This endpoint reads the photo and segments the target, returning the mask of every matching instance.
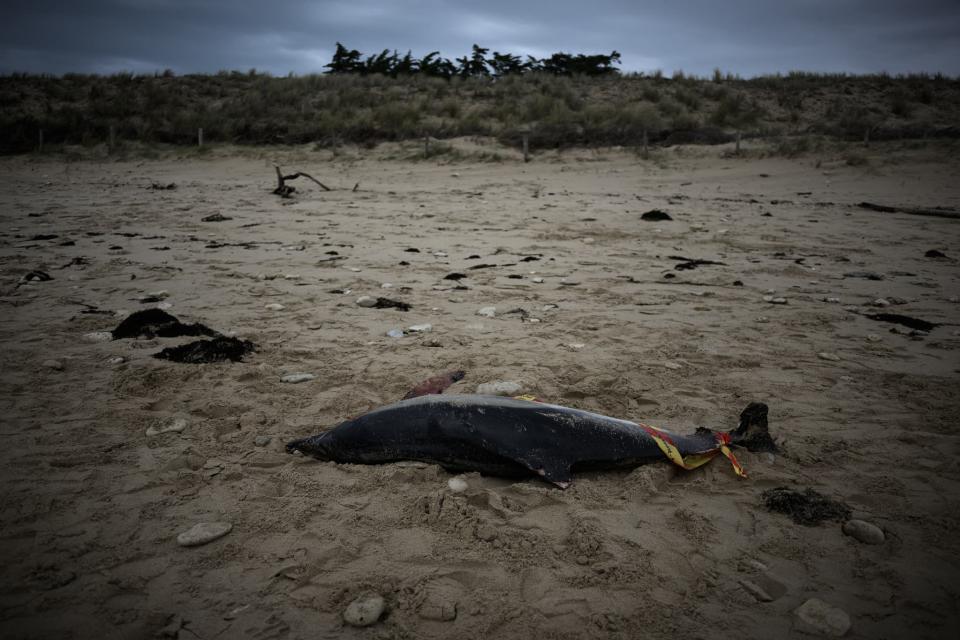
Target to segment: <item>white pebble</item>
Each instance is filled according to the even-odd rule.
[[[873,545],[882,544],[885,540],[885,534],[880,528],[873,524],[862,520],[853,519],[848,521],[843,525],[842,529],[845,534],[854,538],[863,543]]]
[[[491,317],[489,318],[495,317],[496,313],[496,306],[489,306],[481,308],[477,311],[477,315],[485,317]]]
[[[494,382],[479,384],[476,389],[476,393],[480,395],[493,395],[510,396],[518,394],[523,388],[522,385],[514,381],[496,381]]]
[[[226,535],[232,530],[232,524],[228,522],[213,522],[211,523],[199,523],[188,530],[179,534],[177,540],[179,545],[185,547],[199,546],[213,541]]]
[[[284,305],[277,303],[272,303],[265,305],[265,309],[273,311],[279,311],[285,309]]]
[[[408,327],[407,331],[419,333],[424,333],[432,331],[432,325],[428,323],[423,324],[413,325]]]
[[[818,357],[824,360],[833,361],[840,361],[840,357],[835,354],[827,352],[818,352]]]
[[[832,637],[843,637],[851,627],[850,617],[842,610],[832,606],[817,598],[810,598],[794,612],[803,625],[821,635]]]
[[[181,432],[185,430],[187,426],[186,420],[182,418],[178,418],[163,426],[151,426],[146,431],[146,435],[152,437],[163,433],[174,432]]]
[[[295,373],[291,374],[288,374],[281,377],[281,381],[285,383],[297,384],[315,379],[316,376],[314,374],[306,373]]]
[[[385,606],[384,598],[377,594],[364,594],[359,597],[350,603],[343,614],[343,618],[346,623],[352,626],[362,627],[369,626],[377,622],[383,613]]]
[[[370,308],[374,308],[377,302],[376,299],[370,296],[361,296],[356,300],[356,304],[361,307]]]
[[[459,477],[453,477],[448,480],[448,486],[451,491],[455,493],[460,493],[464,492],[468,489],[468,485],[466,481]]]
[[[394,328],[387,331],[386,334],[388,337],[395,338],[400,338],[404,336],[404,331],[398,328]]]
[[[83,337],[86,341],[91,342],[104,342],[112,340],[112,333],[108,331],[103,331],[99,332],[92,332],[84,334]]]

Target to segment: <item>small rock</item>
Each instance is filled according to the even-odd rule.
[[[381,289],[382,288],[388,289],[393,287],[393,284],[391,283],[382,283],[381,285]]]
[[[839,303],[841,302],[839,298],[835,297],[828,297],[824,298],[824,301],[828,303]]]
[[[388,337],[395,338],[402,338],[404,335],[404,331],[398,328],[394,328],[387,331],[386,334]]]
[[[346,623],[352,626],[361,627],[369,626],[377,622],[384,611],[385,607],[385,601],[381,595],[373,593],[366,593],[351,602],[343,613],[343,618]]]
[[[283,278],[287,280],[298,280],[302,277],[298,274],[284,274]]]
[[[566,343],[565,347],[573,351],[578,351],[582,349],[586,346],[585,343]]]
[[[227,535],[232,529],[232,524],[228,522],[213,522],[209,523],[199,523],[188,530],[179,534],[177,538],[177,542],[180,546],[187,547],[191,547],[206,544]]]
[[[277,303],[273,303],[265,305],[265,309],[273,311],[279,311],[285,309],[284,305]]]
[[[255,446],[261,447],[265,447],[272,441],[272,437],[263,435],[260,435],[255,438],[254,442]]]
[[[453,477],[448,480],[448,486],[451,491],[455,493],[462,493],[468,489],[468,485],[466,481],[459,477]]]
[[[522,385],[514,381],[496,381],[494,382],[479,384],[476,389],[476,393],[480,395],[488,395],[511,396],[519,394],[523,388]]]
[[[869,334],[866,336],[866,340],[870,342],[878,342],[882,339],[879,335],[875,334]]]
[[[664,362],[663,365],[666,368],[673,370],[677,370],[682,368],[682,365],[679,364],[674,362]]]
[[[861,520],[853,519],[844,523],[842,529],[845,534],[854,538],[863,543],[873,545],[882,544],[885,540],[885,534],[880,528],[868,522]]]
[[[113,337],[111,332],[107,331],[101,331],[99,332],[93,332],[87,333],[83,335],[84,340],[91,342],[104,342],[112,340]]]
[[[531,278],[531,281],[535,283],[542,283],[544,282],[544,278],[540,277],[535,277]]]
[[[850,629],[851,623],[848,615],[840,609],[832,606],[817,598],[810,598],[794,612],[801,624],[801,629],[823,636],[834,637],[842,637]]]
[[[871,306],[880,307],[888,307],[891,303],[887,299],[881,298],[873,300],[870,304]]]
[[[356,299],[356,303],[359,307],[372,308],[376,306],[377,302],[376,298],[369,296],[362,296]]]
[[[156,305],[156,309],[167,310],[173,307],[172,303],[168,302],[161,302]]]
[[[63,371],[64,367],[63,363],[57,360],[50,359],[42,362],[41,366],[59,371]]]
[[[150,437],[170,432],[181,432],[185,430],[187,426],[186,420],[182,418],[177,418],[163,426],[151,426],[146,431],[146,435]]]
[[[117,364],[121,364],[125,362],[126,362],[126,358],[122,356],[118,356],[108,359],[108,363],[116,365]]]
[[[432,331],[432,325],[428,323],[423,324],[412,325],[407,328],[407,331],[417,333],[426,333]]]
[[[787,300],[782,297],[775,297],[771,295],[763,295],[763,301],[773,304],[787,304]]]
[[[481,308],[477,311],[477,315],[485,317],[491,317],[489,318],[495,317],[496,313],[496,307],[491,306]]]
[[[761,587],[752,581],[741,579],[738,583],[759,602],[771,602],[775,599]]]
[[[824,360],[833,361],[840,361],[840,357],[835,354],[827,352],[818,352],[818,357]]]
[[[295,373],[291,374],[288,374],[281,377],[281,381],[285,383],[297,384],[315,379],[316,376],[314,374],[306,373]]]

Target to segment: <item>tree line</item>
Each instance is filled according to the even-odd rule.
[[[381,53],[367,56],[355,49],[348,49],[337,41],[336,50],[330,63],[324,66],[327,74],[356,74],[363,75],[378,74],[393,77],[419,74],[448,79],[455,77],[497,77],[535,72],[566,76],[578,75],[600,76],[620,73],[613,65],[620,64],[621,53],[613,51],[608,55],[599,54],[591,55],[557,52],[546,58],[539,59],[528,55],[524,61],[519,56],[495,51],[491,54],[489,49],[473,44],[471,55],[458,58],[454,61],[441,57],[439,51],[434,51],[419,59],[414,58],[409,50],[404,56],[385,48]]]

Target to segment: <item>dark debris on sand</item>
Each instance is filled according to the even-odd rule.
[[[181,363],[197,364],[227,361],[240,362],[243,356],[254,351],[255,347],[254,343],[233,337],[219,336],[210,340],[199,340],[175,347],[166,348],[154,355],[155,358],[168,360]]]
[[[667,221],[672,220],[672,217],[667,213],[661,210],[655,209],[646,212],[641,215],[641,220],[648,221]]]
[[[378,309],[391,308],[395,308],[401,311],[408,311],[412,308],[410,304],[400,301],[398,301],[383,297],[377,297],[374,307]]]
[[[847,521],[851,515],[851,510],[846,504],[831,499],[809,488],[802,492],[784,487],[778,487],[763,492],[761,496],[767,509],[774,512],[790,516],[795,523],[806,526],[814,526],[826,520]]]
[[[134,312],[126,318],[111,332],[114,339],[134,338],[141,337],[149,338],[160,337],[202,336],[220,336],[218,332],[200,323],[186,324],[182,323],[175,317],[160,309],[152,308]]]

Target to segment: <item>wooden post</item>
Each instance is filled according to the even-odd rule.
[[[648,148],[648,131],[646,127],[644,127],[642,133],[642,152],[645,159],[649,157]]]
[[[116,140],[116,136],[115,127],[112,123],[109,127],[108,138],[108,148],[111,153],[115,148]]]
[[[530,161],[529,152],[529,134],[525,132],[522,136],[522,145],[524,161],[526,163]]]
[[[735,154],[739,155],[741,150],[741,132],[739,129],[736,132]]]
[[[38,152],[42,153],[43,149],[44,141],[44,136],[43,131],[44,130],[40,129],[39,130]]]
[[[198,147],[202,147],[203,145],[203,128],[201,127],[202,128],[198,128],[198,137],[197,135],[198,143]]]
[[[429,157],[429,136],[424,136],[424,159],[428,159]]]

